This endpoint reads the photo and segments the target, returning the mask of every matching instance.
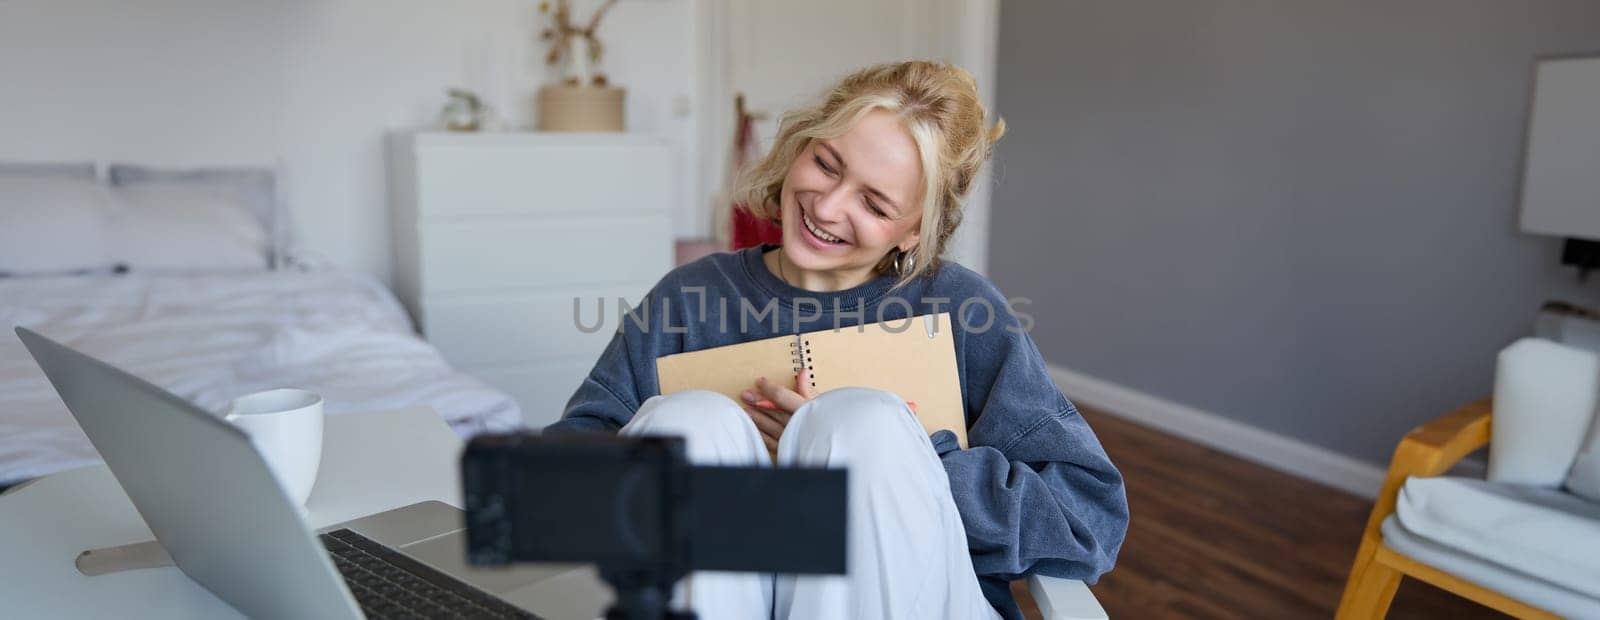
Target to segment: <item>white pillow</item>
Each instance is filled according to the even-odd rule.
[[[0,275],[59,275],[98,270],[109,270],[114,262],[107,249],[108,226],[111,209],[106,187],[94,180],[42,175],[0,175]]]
[[[1538,338],[1524,338],[1499,353],[1494,384],[1494,410],[1489,449],[1488,480],[1495,482],[1550,487],[1559,487],[1568,475],[1596,409],[1597,394],[1600,390],[1600,354]]]
[[[267,234],[250,209],[231,192],[191,184],[171,182],[151,182],[117,188],[114,192],[119,202],[115,218],[112,248],[113,258],[133,272],[185,273],[225,271],[254,271],[267,269]]]
[[[289,244],[289,229],[288,214],[278,202],[276,173],[270,168],[244,167],[158,168],[131,164],[111,163],[107,170],[110,185],[115,188],[154,183],[166,183],[198,186],[221,192],[249,208],[268,235],[266,255],[270,265],[277,266],[283,264],[285,251]]]

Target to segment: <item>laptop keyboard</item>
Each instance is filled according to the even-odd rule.
[[[330,552],[337,567],[367,618],[516,618],[537,619],[535,615],[515,607],[483,591],[350,530],[340,529],[320,535],[321,541]]]

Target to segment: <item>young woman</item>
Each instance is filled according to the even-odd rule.
[[[781,225],[784,243],[713,255],[671,271],[647,294],[646,321],[626,320],[550,432],[595,431],[685,435],[691,461],[722,464],[766,464],[773,449],[778,463],[847,467],[850,471],[848,575],[840,578],[699,573],[688,579],[687,600],[704,618],[1020,618],[1006,582],[1033,573],[1092,581],[1112,567],[1129,519],[1121,477],[1074,406],[1055,387],[1021,317],[986,278],[939,257],[960,221],[962,202],[1005,127],[987,125],[971,74],[956,67],[922,61],[866,67],[835,84],[818,104],[785,115],[771,152],[742,176],[738,195],[752,212]],[[807,378],[767,377],[744,393],[742,403],[708,391],[660,396],[654,362],[660,356],[765,338],[950,311],[970,447],[962,450],[949,430],[927,435],[904,400],[890,393],[858,387],[813,394]]]

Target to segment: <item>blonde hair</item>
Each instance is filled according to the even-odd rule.
[[[991,156],[994,144],[1006,130],[1002,119],[986,127],[986,112],[980,101],[975,80],[969,72],[954,65],[922,61],[878,64],[854,71],[829,89],[819,103],[785,113],[771,150],[741,174],[731,197],[754,215],[773,222],[778,222],[783,184],[792,163],[812,140],[842,137],[872,110],[883,110],[896,114],[918,147],[923,174],[920,239],[914,251],[914,268],[900,277],[897,287],[938,266],[946,243],[961,221],[963,203],[984,162]],[[899,252],[891,251],[874,267],[878,273],[892,268]]]

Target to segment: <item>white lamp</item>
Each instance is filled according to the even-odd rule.
[[[1524,232],[1600,242],[1600,57],[1544,59],[1537,64],[1536,83],[1532,105],[1521,199],[1521,228]]]

